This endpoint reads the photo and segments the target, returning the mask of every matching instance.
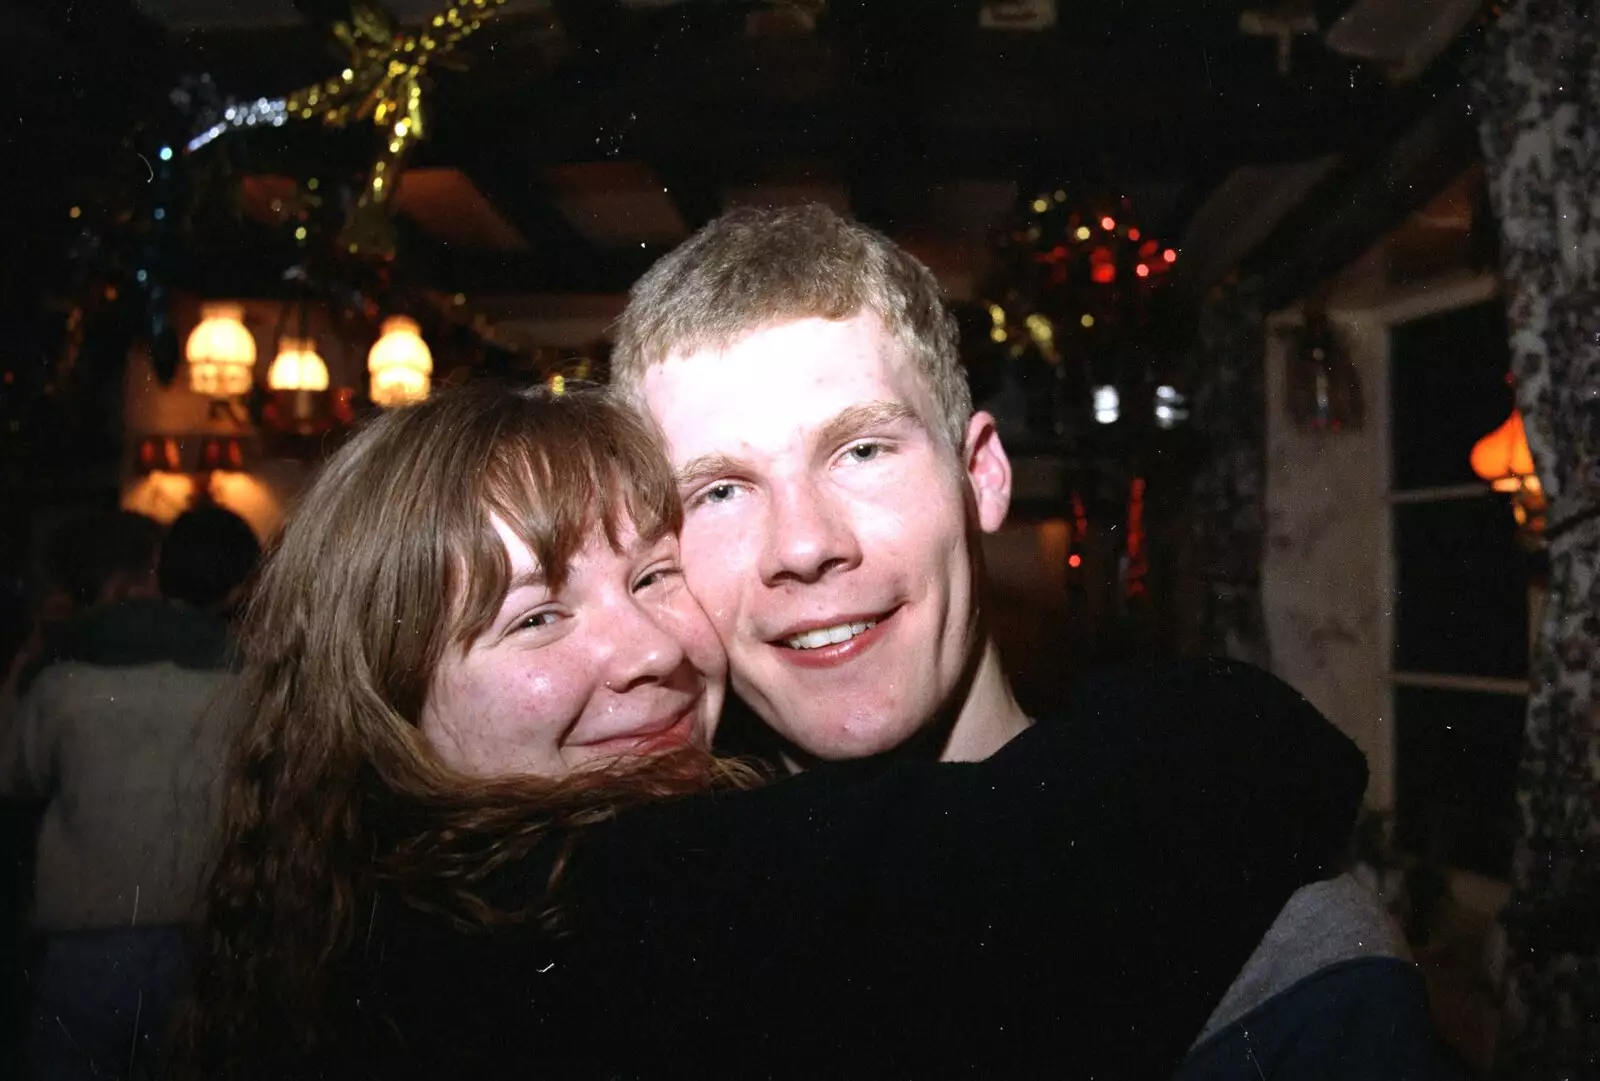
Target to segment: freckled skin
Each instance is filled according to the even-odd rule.
[[[848,320],[803,319],[760,328],[724,349],[675,353],[643,375],[643,398],[665,434],[685,499],[684,564],[689,585],[705,606],[729,657],[734,687],[762,718],[800,751],[821,758],[854,758],[899,747],[937,719],[952,723],[943,757],[984,757],[1027,724],[999,672],[998,657],[981,632],[973,548],[978,530],[998,530],[1009,504],[1010,470],[988,414],[974,415],[959,453],[941,440],[929,394],[875,315],[864,313]],[[841,663],[798,659],[784,641],[798,631],[873,619],[880,623],[851,646],[833,649]]]
[[[494,525],[510,557],[513,585],[490,627],[464,649],[449,648],[434,677],[422,716],[422,732],[448,761],[469,773],[485,776],[515,772],[557,776],[622,755],[651,753],[686,744],[708,746],[723,704],[726,660],[706,616],[683,583],[675,537],[646,546],[628,529],[618,554],[598,532],[575,558],[561,589],[553,593],[536,580],[516,581],[537,571],[531,552],[496,518]]]

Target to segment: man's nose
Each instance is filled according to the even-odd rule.
[[[768,585],[815,582],[833,571],[854,567],[860,563],[861,551],[848,511],[819,485],[810,481],[796,481],[772,488],[769,504],[761,567],[762,580]]]
[[[602,639],[609,642],[609,649],[603,668],[606,686],[614,692],[623,693],[635,687],[669,680],[686,663],[686,654],[682,643],[663,621],[659,620],[645,603],[630,595],[612,607],[599,631]]]

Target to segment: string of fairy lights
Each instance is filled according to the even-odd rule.
[[[1179,261],[1179,250],[1143,228],[1131,199],[1099,188],[1082,191],[1063,185],[1022,198],[996,239],[996,271],[983,287],[990,345],[1013,361],[1047,369],[1046,393],[1050,394],[1047,436],[1081,442],[1092,438],[1096,429],[1109,433],[1125,429],[1124,447],[1148,426],[1171,432],[1188,418],[1188,404],[1167,357],[1164,370],[1128,370],[1130,350],[1162,358],[1161,350],[1147,347],[1160,304]],[[1147,525],[1148,485],[1136,445],[1119,464],[1121,551],[1117,575],[1129,601],[1146,595],[1149,564]],[[1074,487],[1069,496],[1068,576],[1081,575],[1090,523],[1082,494]],[[1148,393],[1147,410],[1134,421],[1126,395],[1133,388]],[[1113,478],[1103,477],[1082,481],[1102,486]]]

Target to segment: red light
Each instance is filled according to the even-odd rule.
[[[1149,277],[1150,269],[1146,264],[1141,263],[1136,266],[1135,273],[1141,278]]]
[[[1107,231],[1113,231],[1115,228],[1115,220],[1109,216],[1101,217],[1100,223],[1103,229]]]
[[[1080,567],[1082,562],[1082,556],[1076,553],[1072,553],[1068,558],[1068,563],[1069,567],[1076,568]]]
[[[1169,248],[1164,251],[1162,256],[1165,261],[1170,264],[1175,262],[1178,256],[1175,250]]]
[[[1130,241],[1134,241],[1136,242],[1140,239],[1141,235],[1140,231],[1136,228],[1129,228],[1127,235]]]
[[[1108,284],[1114,281],[1116,276],[1115,264],[1108,262],[1093,265],[1091,272],[1091,277],[1094,282],[1100,284]]]

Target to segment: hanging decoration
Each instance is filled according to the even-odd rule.
[[[1067,558],[1067,565],[1069,569],[1069,579],[1076,581],[1079,576],[1073,572],[1081,571],[1084,561],[1084,551],[1087,543],[1089,529],[1087,513],[1081,493],[1075,490],[1070,495],[1070,506],[1072,515],[1071,532]]]
[[[1147,593],[1147,579],[1149,567],[1145,521],[1145,502],[1146,482],[1143,477],[1135,476],[1130,482],[1128,499],[1126,547],[1123,564],[1123,586],[1125,595],[1130,601],[1142,597]]]
[[[1303,327],[1290,332],[1291,344],[1287,354],[1287,399],[1292,422],[1305,431],[1334,433],[1359,430],[1364,424],[1364,398],[1358,374],[1341,339],[1331,326],[1325,311],[1319,303],[1307,306]]]
[[[341,252],[392,259],[396,245],[388,211],[404,159],[425,133],[424,101],[427,71],[482,25],[506,0],[459,0],[432,17],[421,31],[412,33],[398,29],[389,12],[368,3],[353,4],[350,19],[336,22],[332,32],[348,53],[348,64],[337,75],[279,98],[263,98],[247,104],[228,106],[221,119],[191,139],[186,148],[192,154],[228,132],[264,125],[280,126],[290,120],[320,120],[328,127],[343,128],[353,121],[369,121],[376,127],[382,143],[353,210],[336,242]]]
[[[1037,436],[1070,440],[1087,419],[1108,426],[1130,415],[1130,393],[1150,393],[1137,367],[1145,347],[1165,337],[1163,297],[1179,258],[1178,251],[1142,229],[1130,198],[1098,190],[1080,193],[1061,187],[1021,200],[1009,224],[996,237],[998,271],[983,288],[990,317],[990,346],[1004,349],[1028,397],[1029,424]],[[1137,343],[1140,355],[1131,355],[1130,343]],[[1154,415],[1139,404],[1139,416]]]
[[[1511,415],[1496,429],[1479,440],[1472,449],[1470,463],[1475,473],[1496,491],[1511,494],[1513,515],[1519,528],[1519,537],[1526,547],[1536,547],[1541,543],[1545,525],[1546,499],[1536,471],[1520,411],[1514,408]]]

